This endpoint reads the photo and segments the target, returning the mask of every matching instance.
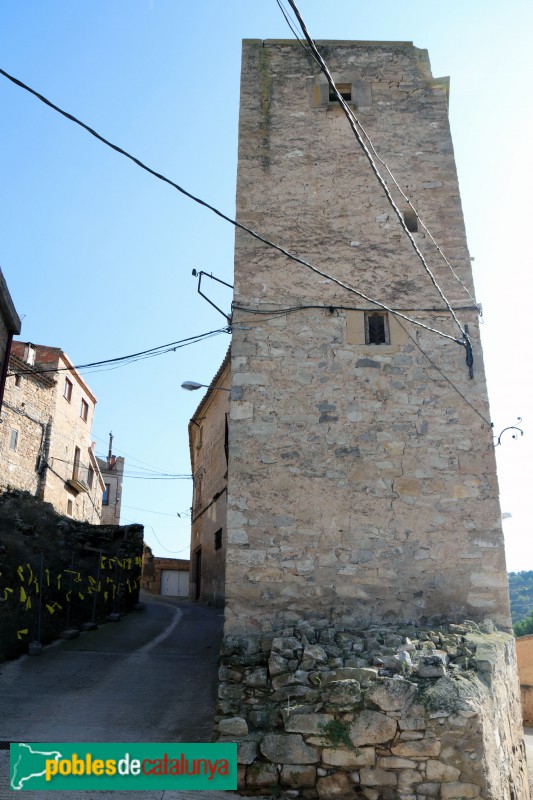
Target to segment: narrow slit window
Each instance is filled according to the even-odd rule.
[[[351,102],[352,98],[352,88],[350,84],[337,84],[337,89],[342,98],[347,102]],[[329,103],[338,102],[338,99],[334,91],[330,87],[329,92]]]
[[[214,537],[214,549],[219,551],[222,547],[222,527],[215,532]]]
[[[73,385],[71,381],[67,378],[65,378],[64,390],[63,395],[65,399],[69,402],[71,402]]]
[[[390,344],[390,340],[388,320],[388,316],[386,312],[371,312],[365,314],[365,340],[366,344],[372,344],[376,345],[385,344]]]
[[[418,232],[418,218],[415,211],[411,209],[409,209],[403,212],[403,218],[406,226],[409,232],[414,233]]]
[[[10,436],[10,438],[9,449],[13,451],[17,451],[18,443],[18,439],[19,435],[18,430],[14,429],[11,429]]]
[[[89,409],[88,403],[83,399],[81,399],[80,416],[85,422],[87,422]]]

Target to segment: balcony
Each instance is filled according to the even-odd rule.
[[[80,463],[75,462],[72,477],[66,480],[67,484],[79,493],[83,492],[88,493],[92,487],[94,479],[94,469],[90,466],[86,466]]]

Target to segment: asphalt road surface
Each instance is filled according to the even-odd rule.
[[[212,736],[217,670],[217,659],[223,623],[222,610],[206,608],[173,598],[145,596],[144,611],[130,613],[117,623],[108,623],[71,641],[63,641],[45,648],[40,656],[27,656],[0,665],[0,742],[210,742]],[[133,798],[196,800],[232,797],[232,792],[134,792]],[[9,789],[9,752],[0,750],[0,800],[16,797]],[[108,795],[113,800],[132,799],[131,792],[78,791],[75,796],[80,800]],[[65,792],[32,791],[31,800],[65,800]]]

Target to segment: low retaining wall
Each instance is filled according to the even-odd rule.
[[[525,800],[529,798],[513,637],[495,631],[489,620],[480,627],[472,622],[445,625],[437,630],[422,630],[409,626],[373,626],[355,630],[305,622],[269,635],[225,636],[222,648],[217,722],[219,741],[238,741],[239,788],[243,793],[320,799],[347,798],[373,800],[409,800],[479,798],[506,800]]]

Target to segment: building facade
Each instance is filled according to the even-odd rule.
[[[319,42],[337,85],[364,127],[370,157],[386,176],[400,222],[319,67],[311,68],[303,48],[296,42],[249,40],[243,45],[237,190],[237,219],[317,268],[319,273],[236,230],[235,260],[226,579],[226,633],[238,633],[328,612],[343,620],[396,622],[489,617],[510,630],[509,602],[492,435],[472,278],[447,113],[448,80],[433,79],[427,53],[409,43]],[[394,186],[378,155],[397,178]]]
[[[120,519],[123,479],[124,473],[125,461],[124,457],[116,457],[112,452],[113,433],[110,433],[109,448],[107,459],[97,457],[97,461],[104,484],[104,490],[102,500],[102,505],[101,520],[102,524],[111,524],[120,525]]]
[[[223,606],[227,547],[226,500],[228,469],[228,423],[230,380],[230,356],[229,351],[189,424],[189,440],[193,487],[191,546],[190,598],[213,606]]]
[[[145,544],[143,549],[142,570],[142,588],[153,594],[185,598],[189,597],[189,584],[190,562],[186,559],[154,557],[151,548]]]
[[[58,513],[96,524],[100,522],[104,486],[91,441],[91,430],[96,400],[90,389],[61,349],[17,341],[12,343],[9,366],[5,389],[1,445],[0,486],[25,490],[52,504]]]
[[[6,379],[9,365],[9,355],[13,336],[19,334],[21,330],[21,321],[16,311],[10,294],[1,269],[0,270],[0,414],[2,409],[2,404]]]

